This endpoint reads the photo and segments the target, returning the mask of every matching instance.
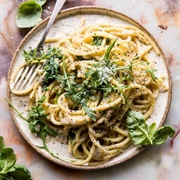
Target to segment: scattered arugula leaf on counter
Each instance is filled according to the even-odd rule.
[[[42,6],[45,4],[47,0],[34,0]]]
[[[167,140],[168,136],[171,137],[173,137],[175,133],[175,131],[171,126],[167,125],[161,127],[157,129],[156,128],[156,123],[153,123],[149,125],[145,122],[144,117],[140,112],[130,111],[127,114],[126,125],[129,134],[131,138],[135,145],[140,145],[144,146],[151,145],[160,145],[164,143]]]
[[[0,179],[3,180],[10,180],[8,179],[17,180],[24,179],[28,180],[32,180],[32,178],[31,174],[27,168],[23,166],[17,165],[16,164],[16,157],[13,149],[5,146],[4,140],[2,136],[0,136]]]
[[[18,7],[16,17],[16,23],[19,28],[29,28],[33,27],[39,23],[42,19],[41,17],[42,13],[42,7],[35,1],[31,1],[33,0],[24,2]]]
[[[42,5],[44,5],[45,4],[47,0],[28,0],[30,1],[26,1],[22,3],[21,3],[17,9],[16,14],[16,23],[19,28],[29,28],[33,27],[38,24],[42,20],[41,15],[42,17]]]

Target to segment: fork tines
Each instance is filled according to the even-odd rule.
[[[15,79],[11,88],[11,90],[18,90],[20,91],[24,89],[22,88],[28,88],[34,81],[37,75],[37,70],[39,70],[40,69],[42,65],[35,64],[33,65],[27,65],[21,68],[16,77],[16,79]]]

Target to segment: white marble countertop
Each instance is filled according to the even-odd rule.
[[[9,146],[14,149],[17,157],[17,163],[25,165],[30,171],[34,179],[35,180],[54,180],[58,179],[67,180],[88,180],[93,179],[104,180],[108,179],[117,180],[171,180],[180,180],[180,109],[179,111],[180,103],[180,4],[178,0],[159,0],[155,1],[151,0],[68,0],[64,6],[63,9],[76,6],[88,5],[109,8],[120,12],[132,18],[141,24],[152,34],[159,44],[164,52],[171,71],[173,89],[171,107],[165,123],[173,126],[176,130],[176,134],[174,138],[169,140],[164,144],[160,146],[155,146],[149,147],[134,158],[123,163],[107,169],[92,171],[79,171],[65,168],[55,164],[46,159],[29,146],[18,131],[10,115],[8,106],[4,99],[7,95],[7,75],[12,56],[18,45],[29,30],[21,30],[16,27],[15,20],[16,7],[24,0],[0,0],[0,135],[4,137],[7,146]],[[50,14],[53,8],[54,2],[49,0],[44,7],[43,18],[44,18]]]

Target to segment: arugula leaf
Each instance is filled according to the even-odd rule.
[[[29,52],[28,52],[24,50],[23,55],[26,61],[30,63],[34,60],[38,60],[40,64],[40,61],[46,59],[46,63],[44,64],[43,69],[45,73],[45,75],[41,84],[44,90],[47,86],[48,86],[55,80],[57,76],[60,72],[60,64],[59,66],[61,59],[62,61],[63,56],[61,52],[58,48],[48,48],[48,49],[47,53],[44,53],[42,49],[40,52],[41,56],[37,55],[37,51],[36,47],[35,49],[30,48]]]
[[[32,180],[31,174],[27,168],[23,166],[15,165],[16,161],[16,157],[13,149],[11,148],[5,147],[5,145],[4,140],[2,136],[0,136],[0,179],[5,180],[10,179],[17,180],[21,179]]]
[[[50,57],[52,58],[48,59],[43,68],[45,72],[45,76],[41,84],[43,88],[45,88],[51,84],[56,78],[56,77],[59,73],[60,71],[60,67],[59,63],[56,63],[55,61],[55,57]]]
[[[42,6],[46,3],[47,0],[35,0],[36,2]]]
[[[102,44],[103,38],[102,36],[94,36],[93,39],[92,46],[100,46]]]
[[[43,131],[47,133],[45,134],[47,134],[54,137],[57,136],[57,132],[49,126],[47,124],[45,127],[44,125]]]
[[[149,74],[153,80],[154,81],[156,82],[157,78],[158,79],[155,75],[154,72],[156,72],[158,70],[148,67],[147,68],[145,71],[145,73]]]
[[[164,126],[163,126],[159,128],[159,129],[155,131],[154,135],[154,139],[153,140],[154,144],[159,145],[163,144],[167,139],[169,137],[167,136],[172,137],[173,137],[175,133],[174,129],[170,126],[168,125]]]
[[[23,50],[23,55],[25,59],[25,61],[29,62],[30,63],[34,60],[38,60],[39,62],[39,64],[41,60],[46,58],[46,54],[41,50],[40,51],[39,56],[37,56],[37,48],[32,49],[30,46],[29,51]]]
[[[148,132],[148,125],[145,123],[144,118],[144,117],[140,112],[130,111],[129,113],[128,111],[126,122],[127,120],[127,128],[132,140],[133,140],[135,145],[147,145],[152,144],[152,139],[149,137]]]
[[[43,50],[40,50],[40,53],[37,54],[37,48],[32,49],[30,46],[29,51],[24,50],[23,53],[23,57],[24,55],[25,61],[26,61],[30,63],[34,60],[38,60],[40,64],[40,61],[46,59],[55,58],[62,59],[62,56],[64,55],[62,55],[60,50],[59,49],[54,47],[55,48],[51,48],[49,47],[46,54]]]
[[[159,145],[163,143],[167,140],[168,136],[171,137],[173,137],[175,133],[175,130],[170,126],[163,126],[158,129],[156,129],[156,123],[152,123],[152,124],[148,126],[144,119],[144,117],[140,112],[130,111],[127,114],[126,122],[126,126],[128,130],[128,132],[135,145],[140,145],[144,146],[151,145],[156,144],[154,145]]]
[[[87,105],[83,103],[82,106],[87,115],[94,121],[96,121],[96,118],[94,112],[88,107],[87,106]]]
[[[13,166],[14,166],[14,165],[16,161],[16,157],[14,153],[13,149],[9,148],[3,148],[0,155],[1,162],[0,163],[0,171],[2,174],[6,174],[7,171]]]
[[[103,92],[104,97],[108,97],[107,96],[110,92],[114,92],[115,91],[115,87],[110,84],[110,82],[116,71],[116,66],[114,63],[110,62],[111,61],[107,59],[105,60],[103,59],[97,63],[85,73],[86,78],[87,78],[84,82],[84,86],[87,88],[85,89],[100,90]]]
[[[113,41],[112,45],[111,43],[107,50],[105,54],[103,59],[105,60],[109,58],[110,53],[115,44],[117,40],[117,38]]]
[[[0,155],[2,151],[5,147],[5,145],[4,140],[2,136],[0,136]]]
[[[36,146],[38,147],[45,150],[51,155],[56,158],[60,159],[64,161],[70,162],[74,162],[83,161],[81,160],[74,159],[68,158],[66,158],[58,156],[51,152],[47,146],[46,141],[46,136],[48,135],[55,136],[53,137],[57,136],[57,132],[53,129],[47,125],[45,125],[44,121],[41,125],[41,127],[39,126],[35,126],[39,123],[38,121],[40,120],[35,120],[32,122],[30,122],[28,123],[32,125],[29,125],[32,133],[36,133],[42,140],[43,142],[43,146]],[[5,174],[0,171],[0,180],[8,180],[13,178],[15,180],[25,179],[28,180],[32,180],[32,178],[28,169],[23,166],[19,166],[15,165]],[[0,136],[0,155],[5,146],[4,142],[3,137]],[[24,118],[18,110],[14,108],[15,107],[11,104],[13,106],[11,106],[17,113],[20,117],[26,121],[28,121],[31,119]],[[31,111],[32,115],[30,116],[34,117],[38,117],[38,114],[34,113],[37,114],[33,116],[33,114]],[[43,101],[43,97],[41,101],[40,99],[40,103],[39,106]],[[6,100],[10,106],[10,103],[8,100]],[[1,160],[0,162],[0,167],[4,167],[2,166],[1,165]],[[42,115],[45,113],[43,112],[40,114]],[[38,132],[42,131],[41,132],[41,133]],[[22,179],[21,177],[22,175]],[[44,128],[41,128],[42,127]],[[34,129],[34,132],[33,131]],[[15,172],[16,171],[18,172]]]
[[[103,38],[102,36],[93,36],[93,39],[92,46],[100,46],[102,44]],[[110,38],[106,38],[106,45],[108,45],[110,43],[111,39]]]
[[[45,123],[46,119],[46,118],[48,114],[45,114],[45,111],[43,107],[43,103],[45,99],[44,95],[40,100],[39,98],[38,105],[36,106],[32,106],[30,111],[28,113],[28,119],[29,123],[28,126],[31,132],[36,134],[36,135],[42,139],[43,145],[44,146],[40,147],[50,152],[46,144],[46,139],[47,135],[55,137],[56,135],[57,137],[57,132]]]
[[[39,23],[42,19],[41,17],[42,13],[42,9],[41,5],[37,2],[33,0],[28,1],[24,2],[18,7],[16,14],[16,23],[19,28],[29,28],[33,27]]]
[[[28,113],[28,121],[32,121],[43,120],[41,121],[45,120],[45,119],[47,115],[45,114],[45,110],[43,108],[42,104],[46,98],[43,96],[43,97],[39,99],[38,104],[37,106],[32,106],[29,112]]]
[[[66,82],[67,85],[67,89],[70,93],[72,90],[72,88],[67,75],[66,70],[65,61],[63,58],[63,72],[64,78]]]
[[[131,80],[133,80],[132,72],[133,70],[133,62],[131,62],[126,66],[121,68],[117,68],[117,70],[123,70],[127,73],[124,73],[124,77],[121,78],[122,81]]]
[[[18,180],[22,179],[27,180],[33,180],[29,171],[26,167],[18,165],[16,165],[11,169],[10,170],[7,174],[7,175],[9,178],[13,178],[13,180]]]

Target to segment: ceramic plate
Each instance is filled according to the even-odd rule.
[[[165,75],[165,85],[169,87],[168,91],[164,93],[160,93],[156,102],[155,110],[152,115],[148,121],[156,121],[157,126],[161,126],[165,120],[169,109],[171,97],[171,81],[168,67],[162,51],[157,44],[150,34],[139,24],[130,18],[118,12],[102,8],[96,7],[79,7],[77,8],[68,9],[63,11],[59,14],[55,23],[51,29],[48,35],[50,37],[62,37],[69,33],[74,31],[75,28],[79,26],[81,18],[86,18],[86,25],[102,23],[121,24],[129,24],[138,27],[146,33],[155,42],[161,53],[160,56],[155,57],[156,61],[155,68],[158,69],[158,73]],[[121,154],[110,160],[100,165],[94,166],[79,166],[73,165],[69,163],[55,158],[42,149],[40,149],[35,145],[41,145],[42,141],[29,132],[29,130],[26,122],[24,121],[11,109],[11,113],[17,127],[22,135],[29,144],[38,152],[48,159],[60,165],[71,168],[78,169],[99,169],[112,166],[123,162],[131,158],[144,149],[131,146],[127,149]],[[16,108],[22,113],[26,114],[27,110],[27,99],[23,97],[19,96],[14,96],[10,91],[10,79],[15,68],[20,64],[24,62],[22,55],[24,49],[27,50],[31,47],[36,47],[41,37],[48,20],[48,18],[43,21],[37,26],[29,32],[20,44],[13,57],[11,65],[9,72],[8,81],[8,94],[9,98]],[[53,152],[56,153],[58,152],[60,156],[69,157],[69,153],[67,151],[67,146],[58,139],[52,138],[48,140],[48,145]]]

